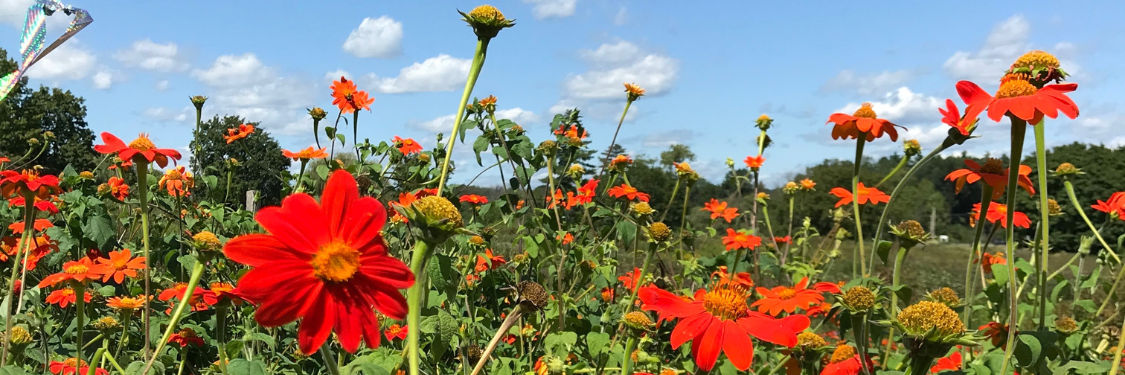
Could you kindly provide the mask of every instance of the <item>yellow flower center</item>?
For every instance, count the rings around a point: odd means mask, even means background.
[[[938,335],[960,334],[966,330],[958,314],[946,305],[941,303],[930,301],[921,301],[902,310],[897,317],[901,324],[906,327],[907,333],[915,335],[922,335],[934,329]]]
[[[505,19],[504,15],[495,7],[490,5],[482,5],[473,9],[469,14],[473,18],[493,20],[504,21]]]
[[[88,272],[89,268],[84,265],[79,264],[77,265],[73,265],[65,268],[64,272],[71,275],[84,274]]]
[[[212,292],[215,292],[220,294],[229,292],[234,289],[232,285],[228,283],[217,282],[210,284],[210,288]]]
[[[1004,77],[1000,86],[995,96],[998,99],[1002,99],[1020,97],[1033,95],[1037,92],[1038,88],[1028,81],[1028,77],[1018,74],[1011,74]]]
[[[165,173],[165,177],[170,180],[178,180],[182,178],[182,173],[176,169],[170,169]]]
[[[849,345],[840,345],[836,347],[836,348],[831,357],[830,362],[833,363],[839,363],[854,358],[857,354],[856,349]]]
[[[874,306],[875,294],[869,289],[862,286],[856,286],[847,290],[842,297],[843,297],[844,302],[854,308],[861,310],[867,310]]]
[[[125,258],[118,258],[113,261],[112,266],[117,270],[123,270],[127,268],[127,264],[129,259]]]
[[[866,187],[857,187],[856,191],[856,195],[860,195],[860,196],[864,195],[868,195],[870,190]]]
[[[69,367],[83,367],[87,365],[86,361],[81,361],[75,358],[69,358],[65,360],[64,359],[63,365]]]
[[[1006,215],[1007,211],[1007,209],[1006,205],[998,204],[999,203],[994,203],[991,205],[995,206],[995,211],[1003,215]]]
[[[744,292],[723,287],[719,287],[705,294],[704,301],[704,306],[706,310],[714,316],[727,320],[735,320],[747,315],[748,307],[746,300],[746,296]]]
[[[341,241],[333,241],[321,247],[314,257],[311,263],[314,270],[314,275],[322,280],[332,282],[343,282],[348,280],[357,272],[360,265],[359,259],[360,255],[359,251],[349,246]]]
[[[860,109],[856,110],[853,115],[855,117],[862,118],[866,118],[873,119],[877,117],[875,112],[872,107],[872,103],[863,103]]]
[[[785,288],[780,291],[777,294],[779,299],[786,300],[791,299],[795,297],[797,293],[794,289],[790,288]]]
[[[147,133],[140,133],[138,137],[127,145],[131,148],[140,151],[146,151],[151,150],[157,148],[154,144],[148,137]]]
[[[1027,53],[1018,58],[1013,64],[1014,68],[1025,67],[1029,68],[1042,67],[1057,69],[1061,65],[1058,59],[1051,54],[1040,50],[1035,50]]]
[[[801,348],[805,348],[809,349],[821,347],[827,345],[826,341],[820,336],[812,332],[805,331],[798,334],[797,336],[798,342],[797,346]]]

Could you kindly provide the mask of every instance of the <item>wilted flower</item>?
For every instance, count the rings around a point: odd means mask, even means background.
[[[920,223],[914,220],[906,220],[895,226],[892,226],[891,230],[892,234],[896,235],[899,239],[900,246],[908,249],[913,247],[928,240],[930,236],[924,229]]]

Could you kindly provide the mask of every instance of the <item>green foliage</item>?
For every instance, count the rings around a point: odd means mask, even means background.
[[[280,175],[290,167],[291,161],[283,156],[279,145],[268,132],[258,127],[258,123],[249,123],[256,126],[254,133],[247,137],[228,144],[223,137],[229,128],[236,128],[241,124],[246,124],[245,119],[237,116],[228,116],[220,117],[216,116],[201,123],[199,134],[189,145],[191,150],[200,150],[192,155],[191,164],[198,174],[211,174],[219,177],[219,181],[226,181],[230,165],[228,161],[232,158],[236,159],[241,165],[237,167],[237,178],[233,180],[230,186],[230,197],[224,198],[226,191],[225,183],[220,183],[221,190],[213,191],[212,196],[221,201],[240,202],[245,200],[246,190],[257,190],[259,198],[259,207],[279,204],[286,186]]]

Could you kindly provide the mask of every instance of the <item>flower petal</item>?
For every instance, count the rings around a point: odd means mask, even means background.
[[[298,329],[298,340],[301,351],[306,354],[310,355],[316,352],[327,339],[332,332],[338,308],[342,308],[336,300],[327,292],[321,292],[312,303],[319,308],[309,309],[308,313],[303,318]]]
[[[723,343],[723,350],[734,366],[738,369],[744,371],[748,369],[753,361],[753,343],[748,334],[734,321],[722,321],[724,334]]]
[[[284,199],[281,207],[268,207],[261,210],[256,216],[256,220],[271,234],[278,240],[290,248],[304,253],[313,254],[319,249],[321,245],[329,243],[331,239],[327,229],[327,219],[313,198],[307,194],[299,193],[288,196]]]

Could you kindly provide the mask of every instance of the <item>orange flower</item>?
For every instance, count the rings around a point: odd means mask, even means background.
[[[546,203],[548,204],[547,208],[550,209],[554,208],[561,202],[565,199],[565,195],[563,193],[561,189],[556,189],[556,193],[546,196]]]
[[[592,203],[593,199],[596,194],[596,188],[600,181],[596,179],[591,179],[581,186],[577,188],[578,194],[574,194],[573,192],[568,192],[565,207],[568,210],[575,206]]]
[[[76,303],[77,296],[74,290],[69,287],[56,290],[50,293],[45,299],[48,304],[53,304],[57,305],[61,308],[66,308],[68,305]],[[89,292],[84,292],[84,302],[90,302],[92,297]]]
[[[156,298],[162,301],[169,302],[169,307],[165,312],[171,313],[172,308],[182,299],[187,289],[187,283],[175,283],[172,288],[163,290]],[[204,298],[206,291],[202,288],[197,286],[192,292],[187,302],[193,312],[198,311],[205,311],[211,306],[206,303]]]
[[[806,178],[802,180],[801,179],[800,184],[802,189],[807,190],[814,190],[816,184],[813,180]]]
[[[834,123],[835,125],[832,131],[832,139],[858,139],[862,133],[868,142],[881,137],[884,133],[888,135],[892,142],[897,140],[897,135],[896,125],[884,119],[877,118],[876,114],[872,107],[872,103],[863,103],[861,107],[851,115],[840,113],[832,114],[826,123]]]
[[[49,369],[53,374],[66,375],[78,375],[87,374],[90,369],[86,362],[75,358],[69,358],[62,362],[56,361],[50,362]],[[94,372],[95,375],[109,375],[108,371],[104,369],[95,367]]]
[[[340,80],[334,81],[331,86],[333,100],[332,104],[338,107],[342,113],[349,113],[354,112],[355,109],[353,108],[352,103],[354,96],[358,90],[354,82],[349,80],[342,76],[341,76]]]
[[[295,153],[288,150],[283,150],[283,156],[291,159],[295,161],[300,160],[321,159],[326,158],[329,156],[324,147],[316,151],[312,146]]]
[[[557,236],[555,239],[560,240],[562,245],[567,245],[571,244],[574,240],[574,236],[570,233],[568,232],[563,235]]]
[[[151,163],[154,162],[162,168],[166,166],[169,158],[175,163],[181,158],[181,154],[177,151],[173,149],[158,149],[148,137],[146,133],[142,133],[133,141],[126,145],[121,139],[107,132],[103,132],[101,135],[104,145],[97,145],[94,147],[97,152],[104,154],[117,154],[119,158],[125,161],[133,161],[135,157],[140,157]]]
[[[625,166],[633,164],[633,159],[628,156],[623,154],[619,154],[611,160],[609,165],[609,169],[613,170],[618,171],[622,170]]]
[[[579,129],[577,125],[570,125],[569,129],[565,125],[561,125],[557,130],[555,130],[554,134],[563,136],[569,138],[573,140],[580,140],[584,139],[588,137],[588,132],[584,129],[581,130],[581,134],[579,134]]]
[[[8,170],[0,172],[0,192],[2,192],[4,198],[11,198],[24,195],[26,193],[31,193],[38,197],[45,199],[51,195],[61,192],[58,178],[53,175],[42,175],[36,170],[24,170],[21,172]]]
[[[993,201],[989,206],[989,210],[985,216],[988,221],[994,224],[999,221],[1002,228],[1007,228],[1007,206]],[[1031,222],[1025,213],[1018,212],[1014,212],[1013,219],[1015,226],[1025,228],[1030,228]],[[976,203],[970,215],[970,225],[974,227],[979,219],[981,207],[981,203]]]
[[[954,351],[951,355],[937,360],[935,365],[931,367],[931,373],[938,373],[944,371],[956,371],[961,369],[963,364],[963,358],[960,351]]]
[[[750,306],[761,312],[776,316],[784,312],[792,314],[798,309],[805,309],[823,302],[825,298],[823,293],[841,293],[838,284],[827,282],[821,282],[814,284],[812,288],[808,288],[809,279],[805,277],[793,287],[780,286],[769,289],[761,287],[755,288],[763,298],[756,301]]]
[[[129,195],[129,190],[130,186],[124,183],[124,179],[117,177],[110,177],[108,183],[110,190],[110,194],[116,199],[120,201],[124,201]]]
[[[33,223],[33,228],[36,232],[40,232],[46,229],[50,228],[54,226],[52,222],[46,219],[36,219]],[[25,223],[21,221],[10,224],[8,227],[15,234],[19,234],[23,233]]]
[[[828,362],[827,361],[820,375],[858,375],[863,373],[863,367],[861,359],[854,348],[841,342],[837,347],[830,357],[826,358]],[[868,357],[867,364],[868,369],[867,373],[874,373],[874,365]]]
[[[615,300],[615,289],[612,287],[603,287],[601,291],[601,297],[604,302],[611,303]]]
[[[1065,94],[1075,91],[1078,85],[1074,83],[1062,84],[1053,84],[1038,88],[1030,82],[1028,76],[1021,74],[1009,74],[1004,76],[995,97],[990,95],[973,82],[961,81],[956,84],[958,93],[967,106],[963,122],[971,123],[987,108],[987,116],[994,121],[999,122],[1003,116],[1007,115],[1027,121],[1031,125],[1040,123],[1044,116],[1055,119],[1060,111],[1072,120],[1079,115],[1078,106]]]
[[[469,274],[465,276],[465,278],[466,286],[471,288],[473,286],[478,282],[480,281],[480,277],[474,274]]]
[[[1006,344],[1009,328],[1009,326],[998,322],[990,322],[979,327],[978,330],[986,337],[990,338],[993,346],[1006,349]]]
[[[711,212],[711,220],[721,217],[729,224],[734,218],[738,217],[737,208],[732,207],[728,208],[728,202],[721,202],[713,198],[705,204],[701,211],[707,211]]]
[[[362,109],[370,111],[370,106],[375,100],[374,98],[370,98],[366,91],[359,91],[354,94],[351,102],[350,102],[352,110],[350,111],[345,111],[345,113],[350,113],[354,111]]]
[[[506,259],[502,256],[494,255],[491,249],[487,249],[484,255],[478,254],[475,270],[478,272],[483,272],[491,269],[495,269],[507,263]]]
[[[1004,169],[1001,160],[990,157],[983,166],[967,158],[964,162],[968,168],[956,170],[947,175],[945,179],[956,182],[955,190],[958,194],[966,182],[971,184],[981,180],[993,188],[992,200],[998,199],[1005,193],[1008,181],[1008,176],[1010,169]],[[1029,176],[1032,170],[1029,166],[1020,165],[1019,172],[1017,179],[1018,186],[1028,191],[1029,195],[1033,195],[1035,191]]]
[[[970,122],[963,121],[960,115],[959,109],[951,99],[947,99],[946,103],[947,107],[946,109],[939,108],[939,111],[943,116],[942,122],[958,130],[962,135],[967,136],[970,134],[970,128],[973,124]]]
[[[159,181],[158,186],[167,190],[170,195],[175,196],[183,196],[190,195],[190,189],[194,187],[194,178],[191,172],[187,171],[184,166],[179,166],[174,168],[167,170]]]
[[[235,128],[228,128],[227,130],[228,134],[223,136],[227,144],[229,144],[237,140],[242,139],[250,135],[255,131],[255,127],[251,124],[242,124]]]
[[[401,326],[398,324],[393,324],[384,331],[384,334],[388,341],[392,341],[396,338],[403,340],[407,339],[408,330],[407,326]]]
[[[743,162],[752,170],[758,170],[763,164],[765,160],[761,154],[756,156],[748,156]]]
[[[858,198],[856,198],[859,204],[866,204],[870,201],[872,204],[885,203],[889,202],[890,196],[873,187],[866,187],[861,181],[857,186]],[[834,207],[839,207],[852,202],[853,196],[851,192],[843,188],[838,187],[832,189],[829,193],[840,198]]]
[[[994,255],[989,253],[984,253],[980,259],[982,270],[985,274],[992,274],[992,265],[1003,265],[1007,263],[1006,259],[1001,251]]]
[[[133,297],[115,297],[117,296],[107,299],[106,303],[108,307],[118,310],[124,310],[128,311],[142,308],[147,300],[151,300],[151,296],[147,297],[143,296]]]
[[[49,236],[44,235],[37,237],[32,245],[33,247],[26,256],[26,265],[27,271],[34,271],[37,265],[38,261],[54,250],[58,250],[58,246],[57,242],[51,240]],[[17,254],[17,246],[18,238],[8,237],[0,241],[0,250],[4,250],[0,254],[0,261],[6,261],[8,257]]]
[[[1107,201],[1097,200],[1096,204],[1092,205],[1091,207],[1097,210],[1108,214],[1112,217],[1116,217],[1125,221],[1125,192],[1114,192]]]
[[[104,266],[106,270],[102,282],[107,282],[112,278],[117,284],[121,284],[126,276],[133,278],[137,277],[137,270],[142,270],[146,268],[145,263],[145,257],[139,256],[135,258],[131,257],[131,251],[127,249],[119,251],[109,251],[109,258],[98,258],[97,261]]]
[[[639,286],[637,282],[640,282],[641,273],[640,269],[635,267],[633,271],[626,273],[625,275],[619,276],[618,280],[620,281],[627,290],[632,291]]]
[[[635,100],[645,94],[646,90],[642,89],[641,87],[634,83],[624,83],[625,89],[626,94],[627,92],[627,97],[631,100]]]
[[[623,184],[619,186],[611,187],[608,191],[609,195],[614,198],[619,198],[624,197],[628,200],[633,200],[635,199],[642,202],[649,202],[649,195],[645,193],[640,192],[635,188],[627,184]]]
[[[174,343],[180,346],[181,348],[189,345],[200,346],[204,346],[204,341],[195,331],[190,328],[183,328],[169,337],[169,343]]]
[[[747,250],[751,250],[760,245],[761,241],[760,237],[739,231],[737,232],[731,228],[727,228],[727,235],[722,238],[722,241],[725,246],[727,251],[744,249]]]
[[[489,203],[487,197],[473,194],[463,195],[458,199],[462,202],[467,202],[474,205],[479,205]]]
[[[392,141],[395,147],[404,155],[408,155],[421,152],[423,150],[422,146],[415,141],[411,138],[407,138],[403,139],[398,136],[394,136]]]
[[[33,197],[33,206],[38,210],[47,212],[51,214],[55,214],[59,212],[57,205],[51,200],[57,200],[57,197],[40,197],[37,195]],[[10,207],[25,207],[25,198],[21,196],[17,196],[8,200]]]
[[[101,278],[103,274],[107,271],[106,267],[94,263],[89,257],[83,257],[76,261],[69,261],[64,263],[62,272],[56,273],[43,278],[37,287],[42,288],[49,286],[53,286],[64,281],[73,281],[83,283],[89,280],[95,280]]]
[[[230,302],[239,306],[244,300],[235,289],[232,284],[223,282],[214,282],[209,285],[209,289],[203,296],[205,303],[209,305],[216,305],[222,302]]]

